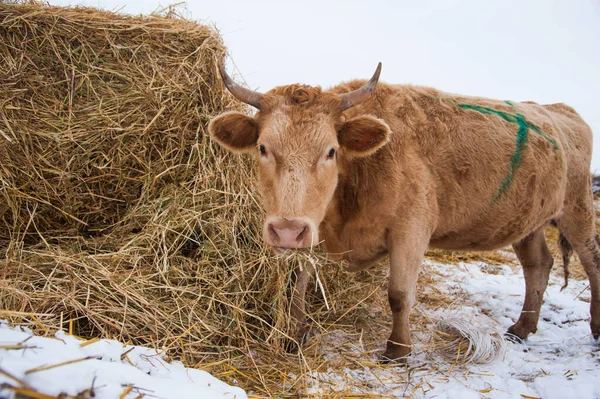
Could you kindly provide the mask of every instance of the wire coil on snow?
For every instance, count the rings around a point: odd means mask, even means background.
[[[435,323],[432,329],[434,344],[437,352],[443,356],[463,364],[472,363],[480,364],[491,362],[504,356],[507,348],[507,342],[502,331],[492,327],[495,323],[485,315],[479,314],[474,315],[463,311],[444,317],[439,317],[439,321]]]

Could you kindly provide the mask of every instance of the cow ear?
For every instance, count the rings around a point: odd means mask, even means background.
[[[338,139],[339,143],[345,150],[347,154],[355,156],[364,156],[372,154],[388,142],[391,131],[388,125],[383,120],[370,116],[361,116],[351,119],[344,123],[338,134]]]
[[[230,150],[236,152],[242,152],[251,150],[255,148],[257,144],[258,134],[258,127],[256,121],[251,117],[239,112],[227,112],[211,120],[208,129],[210,136],[221,145]]]

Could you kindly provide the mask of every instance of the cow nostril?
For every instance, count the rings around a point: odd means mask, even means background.
[[[308,226],[304,226],[304,227],[301,232],[300,232],[296,238],[296,242],[299,243],[301,243],[305,238],[308,233]]]
[[[278,241],[279,240],[279,236],[273,225],[274,224],[269,224],[268,230],[271,237],[274,241]]]

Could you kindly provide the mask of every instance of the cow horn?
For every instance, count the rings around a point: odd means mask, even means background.
[[[341,105],[341,111],[346,110],[354,106],[359,104],[368,98],[369,98],[372,92],[375,88],[378,82],[381,70],[382,64],[383,63],[379,62],[375,72],[371,79],[363,86],[356,90],[340,95],[342,100]]]
[[[252,106],[260,110],[261,102],[263,97],[262,93],[250,90],[239,85],[227,74],[225,70],[223,65],[219,65],[219,71],[222,79],[229,92],[235,97],[239,100]]]

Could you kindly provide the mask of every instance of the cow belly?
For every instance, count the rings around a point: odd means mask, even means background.
[[[560,214],[564,198],[564,188],[554,193],[552,197],[531,196],[521,201],[514,201],[503,206],[498,206],[496,211],[493,207],[473,222],[464,224],[461,229],[439,229],[435,231],[430,242],[431,247],[450,250],[493,250],[507,246],[519,241],[527,235],[545,225]]]
[[[519,241],[519,240],[529,233],[518,232],[500,237],[481,234],[473,234],[473,230],[468,232],[451,232],[439,238],[430,240],[430,247],[447,250],[460,251],[485,251],[494,250],[505,247]]]

